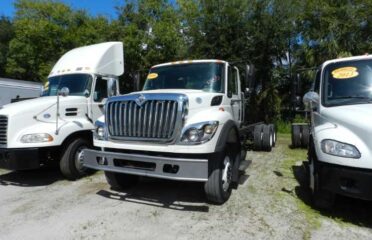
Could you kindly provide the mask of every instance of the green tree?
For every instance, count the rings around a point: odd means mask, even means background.
[[[5,68],[7,61],[8,54],[9,50],[9,43],[13,37],[14,35],[14,30],[13,25],[9,18],[5,17],[6,16],[1,16],[0,19],[0,77],[6,77]]]

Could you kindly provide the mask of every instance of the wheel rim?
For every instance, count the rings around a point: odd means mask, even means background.
[[[78,171],[82,171],[84,169],[83,165],[84,153],[84,149],[88,148],[86,146],[82,146],[78,148],[75,154],[75,164],[76,168]]]
[[[273,145],[273,134],[270,134],[270,147],[274,146]]]
[[[225,156],[224,162],[224,166],[222,176],[221,178],[222,182],[222,186],[224,192],[228,191],[231,182],[232,176],[232,170],[231,161],[229,157],[230,156]]]

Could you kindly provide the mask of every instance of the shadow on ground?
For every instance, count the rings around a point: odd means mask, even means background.
[[[137,185],[129,189],[117,192],[113,190],[109,191],[104,190],[100,190],[97,194],[106,198],[129,202],[170,209],[184,211],[188,211],[209,212],[209,207],[205,204],[205,200],[203,188],[203,184],[191,182],[181,182],[147,178],[143,178]]]
[[[372,228],[372,201],[365,201],[357,199],[350,198],[342,196],[337,196],[336,199],[335,204],[332,209],[328,210],[321,210],[318,212],[324,216],[340,220],[344,222],[354,224],[360,226]],[[306,172],[307,163],[305,162],[300,166],[294,166],[292,167],[294,175],[299,184],[300,185],[295,188],[295,192],[298,198],[300,198],[306,205],[311,206],[310,197],[310,190],[308,187]]]
[[[13,171],[1,174],[0,177],[0,186],[10,186],[29,187],[46,186],[54,183],[54,182],[64,179],[58,168],[43,167],[35,170],[19,171]]]
[[[204,183],[172,181],[152,178],[142,178],[138,184],[132,188],[120,191],[112,190],[109,191],[105,190],[99,190],[96,194],[110,199],[135,203],[164,208],[182,211],[209,212],[209,207],[206,201],[204,190]],[[242,172],[239,181],[239,185],[243,184],[247,181],[249,176]]]

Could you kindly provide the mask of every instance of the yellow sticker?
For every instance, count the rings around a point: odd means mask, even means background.
[[[357,70],[359,70],[355,67],[341,67],[343,68],[339,68],[333,71],[332,70],[332,74],[333,78],[338,79],[346,79],[355,77],[359,75],[359,74]]]
[[[148,73],[147,79],[151,79],[149,80],[154,79],[158,77],[158,74],[156,73],[150,73],[149,75]]]

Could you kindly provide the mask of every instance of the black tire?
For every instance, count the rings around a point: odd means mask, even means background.
[[[82,138],[77,138],[67,143],[62,152],[61,158],[59,163],[60,169],[64,177],[70,180],[75,180],[87,175],[93,171],[82,166],[83,150],[91,147],[90,143],[86,139]]]
[[[265,152],[270,152],[272,150],[273,138],[273,134],[272,134],[270,125],[264,125],[263,127],[262,144],[262,150],[267,151]]]
[[[217,204],[222,204],[228,200],[231,194],[232,188],[233,187],[232,180],[233,162],[234,156],[227,151],[228,147],[225,147],[226,150],[220,154],[212,154],[210,159],[208,163],[211,170],[208,180],[204,186],[206,197],[208,201]],[[226,174],[228,182],[224,186],[225,182],[223,180],[223,175],[226,165],[226,160],[229,161],[230,167],[227,167],[227,174]]]
[[[135,185],[139,182],[139,177],[140,176],[121,173],[109,172],[105,171],[105,176],[108,183],[110,185],[112,189],[117,190],[121,190],[129,188]]]
[[[292,125],[292,135],[291,133],[292,141],[292,146],[293,148],[297,148],[301,146],[301,129],[300,125]]]
[[[319,175],[319,171],[314,147],[312,143],[310,143],[311,145],[308,149],[308,155],[309,167],[307,168],[309,172],[307,174],[309,178],[308,179],[311,195],[311,203],[315,209],[322,209],[326,210],[331,208],[334,204],[335,198],[335,194],[329,191],[321,189],[321,183],[322,185]],[[310,181],[311,174],[312,176],[311,170],[311,166],[309,166],[313,164],[314,172],[314,188],[312,189],[310,185],[311,179]]]
[[[275,125],[273,124],[269,124],[271,133],[272,133],[273,140],[272,147],[275,147],[277,138],[277,134],[276,132]]]
[[[254,150],[259,151],[263,150],[262,149],[262,133],[263,125],[261,124],[254,126],[254,133],[253,131],[254,139]]]
[[[301,134],[302,132],[301,141],[301,145],[303,148],[307,148],[309,144],[309,140],[310,130],[309,125],[302,125],[301,128]]]

